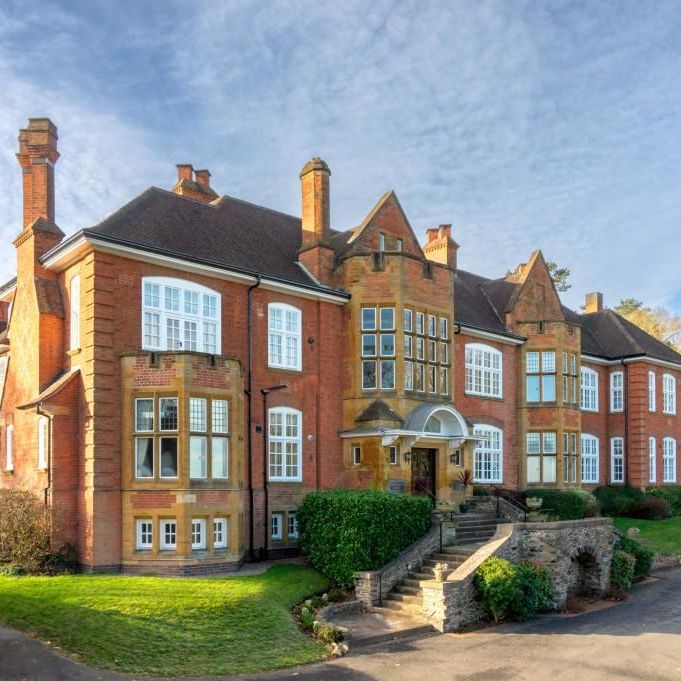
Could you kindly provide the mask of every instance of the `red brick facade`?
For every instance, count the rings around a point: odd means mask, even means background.
[[[32,119],[20,135],[19,161],[24,177],[24,222],[16,241],[17,280],[0,288],[0,488],[29,487],[49,504],[57,521],[55,541],[75,543],[84,568],[184,574],[231,569],[247,558],[283,554],[296,548],[295,510],[308,490],[346,486],[431,494],[439,501],[457,502],[459,472],[472,468],[479,482],[521,489],[532,485],[585,486],[608,483],[673,484],[681,474],[675,448],[681,429],[662,384],[676,390],[681,362],[622,351],[622,360],[593,355],[586,348],[584,320],[561,307],[541,254],[487,291],[499,327],[471,322],[472,303],[458,292],[488,286],[457,270],[457,249],[448,224],[431,229],[422,249],[394,193],[384,195],[357,229],[339,232],[330,229],[329,167],[315,158],[301,172],[303,218],[294,236],[298,268],[290,278],[267,270],[280,254],[262,251],[263,271],[169,255],[167,250],[99,237],[95,229],[66,240],[54,221],[54,166],[58,158],[56,129],[47,119]],[[225,204],[210,186],[210,173],[180,164],[173,200],[215,211]],[[590,367],[597,373],[597,410],[580,407],[580,371]],[[582,480],[582,436],[598,437],[596,478]],[[610,373],[621,372],[621,400],[611,413]],[[622,474],[611,456],[612,438],[622,438]],[[655,372],[655,411],[649,410],[649,374]],[[201,239],[201,221],[191,227]]]

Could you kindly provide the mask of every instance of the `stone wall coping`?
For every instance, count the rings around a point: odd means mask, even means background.
[[[366,606],[361,600],[351,600],[346,602],[332,603],[318,610],[315,616],[316,620],[323,624],[331,625],[345,629],[334,623],[333,618],[340,614],[347,614],[360,613],[364,611]]]
[[[533,522],[511,523],[515,528],[526,530],[553,530],[570,529],[582,527],[603,526],[613,526],[613,519],[608,517],[595,517],[593,518],[587,518],[579,520],[556,521],[550,522]]]

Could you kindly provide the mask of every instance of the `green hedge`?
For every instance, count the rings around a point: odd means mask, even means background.
[[[633,487],[618,485],[598,486],[594,491],[594,495],[600,504],[603,515],[612,516],[623,516],[628,517],[634,504],[645,500],[645,494],[642,490]]]
[[[315,492],[307,495],[298,509],[299,546],[314,567],[339,585],[350,586],[354,583],[354,573],[359,570],[378,570],[398,556],[400,552],[423,536],[431,528],[432,506],[429,498],[374,491],[332,490]]]
[[[668,502],[671,515],[676,516],[681,516],[681,486],[676,485],[672,486],[650,487],[645,491],[650,495],[664,499]]]
[[[614,547],[614,551],[622,551],[634,556],[635,560],[634,572],[633,579],[638,580],[648,575],[652,567],[654,556],[654,552],[637,541],[627,537],[619,540]]]
[[[544,500],[539,512],[563,520],[576,520],[598,515],[598,503],[591,493],[581,490],[535,489],[529,489],[524,492],[524,499],[531,497],[539,497]]]
[[[631,554],[622,550],[614,550],[611,566],[611,584],[620,589],[625,591],[631,588],[635,573],[636,558]]]
[[[507,617],[521,622],[530,618],[539,610],[549,605],[554,595],[550,571],[546,568],[529,563],[516,564],[498,557],[491,557],[484,561],[475,572],[473,583],[483,605],[497,623]]]

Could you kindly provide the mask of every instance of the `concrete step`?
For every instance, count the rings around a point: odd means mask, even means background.
[[[416,605],[417,604],[404,603],[400,601],[391,599],[385,599],[382,603],[381,607],[391,610],[415,616],[420,616],[422,611],[420,604]]]

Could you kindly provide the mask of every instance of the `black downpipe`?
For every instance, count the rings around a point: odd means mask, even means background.
[[[252,321],[253,317],[252,308],[252,298],[253,290],[261,285],[261,278],[258,274],[256,278],[256,283],[250,286],[247,293],[247,322],[248,344],[247,352],[248,370],[248,387],[245,391],[247,398],[247,417],[246,421],[247,431],[248,475],[249,529],[249,554],[252,561],[256,559],[254,548],[254,501],[253,478],[252,423],[252,403],[253,381],[252,363],[253,349],[253,344]]]

